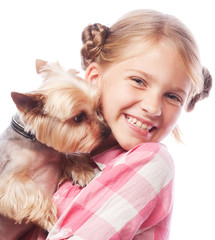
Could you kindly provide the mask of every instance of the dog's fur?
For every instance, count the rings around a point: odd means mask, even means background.
[[[30,140],[20,135],[9,126],[6,130],[0,137],[0,176],[1,180],[0,185],[0,238],[9,240],[16,239],[30,226],[29,222],[38,225],[48,231],[52,228],[57,219],[56,216],[56,208],[51,200],[51,196],[57,188],[58,184],[66,179],[71,179],[83,186],[89,182],[94,176],[93,171],[89,164],[89,159],[78,154],[71,154],[74,152],[89,152],[99,145],[105,136],[109,131],[100,114],[99,94],[96,88],[91,85],[77,76],[74,70],[64,71],[58,63],[48,63],[41,60],[37,60],[36,68],[38,73],[42,75],[44,80],[41,86],[38,90],[24,94],[15,92],[11,93],[12,98],[18,108],[18,112],[15,116],[15,121],[24,126],[26,132],[31,132],[36,138],[36,140]]]

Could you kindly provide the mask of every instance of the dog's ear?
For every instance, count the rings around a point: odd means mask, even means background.
[[[11,92],[11,96],[19,111],[24,113],[28,112],[32,110],[37,111],[42,111],[43,106],[44,98],[42,94],[26,94],[15,92]]]
[[[37,59],[36,62],[36,72],[39,74],[42,72],[44,67],[47,63],[46,61],[39,59]]]
[[[47,64],[49,63],[43,60],[37,59],[36,62],[36,70],[37,74],[40,74],[44,80],[49,79],[47,78],[51,75],[52,71],[50,64]]]
[[[43,60],[41,60],[37,59],[36,62],[36,69],[37,73],[41,75],[44,80],[46,80],[51,77],[57,74],[58,74],[63,71],[64,72],[62,68],[58,62],[56,62],[50,63]]]
[[[212,87],[212,75],[211,77],[210,73],[207,68],[203,67],[202,72],[202,76],[204,81],[202,89],[202,91],[194,96],[192,98],[187,107],[187,111],[189,112],[193,110],[195,106],[195,104],[199,101],[204,99],[208,97],[211,89]]]

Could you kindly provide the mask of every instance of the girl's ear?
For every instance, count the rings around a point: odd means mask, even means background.
[[[101,69],[97,63],[94,62],[92,63],[87,67],[85,75],[85,80],[89,81],[89,82],[98,86],[100,86],[101,82]]]

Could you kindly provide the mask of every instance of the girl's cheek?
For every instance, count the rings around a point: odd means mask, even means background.
[[[174,110],[171,111],[170,109],[169,114],[166,115],[166,122],[167,124],[167,126],[168,124],[171,129],[172,130],[176,125],[181,114],[181,110],[183,109],[180,108],[174,111]]]

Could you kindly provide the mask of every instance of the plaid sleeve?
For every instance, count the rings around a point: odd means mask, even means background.
[[[116,240],[120,239],[127,240],[133,239],[164,240],[168,239],[170,221],[172,206],[172,196],[174,169],[173,161],[164,145],[157,143],[145,143],[138,146],[123,155],[115,161],[110,161],[111,163],[105,167],[101,174],[97,177],[85,188],[80,193],[67,207],[61,216],[58,222],[50,233],[47,239],[52,240],[68,239],[75,240],[91,239],[96,240],[107,239]]]

